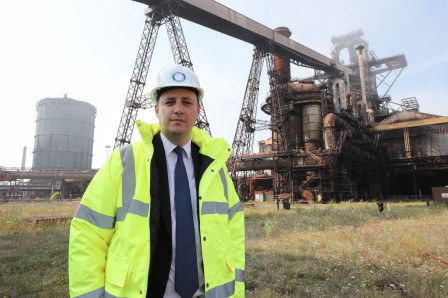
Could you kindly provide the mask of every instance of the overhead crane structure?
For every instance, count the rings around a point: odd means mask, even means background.
[[[139,109],[152,106],[148,96],[143,93],[154,48],[160,26],[166,24],[175,63],[194,69],[190,58],[179,18],[183,18],[187,20],[252,44],[265,55],[274,52],[290,60],[297,65],[316,69],[331,73],[337,73],[344,72],[351,73],[350,69],[341,64],[335,63],[330,59],[260,24],[217,2],[209,0],[133,0],[148,5],[144,29],[139,48],[116,138],[114,147],[130,142],[137,114]],[[202,104],[200,116],[196,125],[211,134],[204,107]]]
[[[253,58],[232,145],[233,151],[227,165],[240,197],[245,200],[257,174],[272,174],[273,195],[309,198],[310,189],[323,200],[356,199],[377,197],[380,192],[382,172],[384,166],[380,141],[380,132],[375,131],[375,124],[399,111],[391,106],[391,98],[387,93],[407,64],[405,56],[401,55],[378,59],[373,51],[369,51],[368,43],[362,39],[363,34],[361,30],[331,39],[334,45],[331,59],[291,39],[289,29],[285,27],[269,28],[215,1],[209,0],[132,0],[149,6],[145,13],[147,18],[116,139],[115,146],[129,143],[138,109],[150,106],[149,98],[143,91],[159,27],[166,25],[175,63],[193,68],[180,22],[181,18],[254,45]],[[270,91],[260,109],[271,117],[269,122],[257,120],[258,97],[259,87],[263,64],[267,69]],[[254,132],[263,129],[272,129],[272,147],[269,152],[253,153]],[[290,64],[313,69],[315,76],[299,80],[291,80]],[[203,107],[196,125],[212,134]],[[411,98],[404,101],[400,106],[402,110],[418,110],[418,103]],[[348,50],[351,61],[345,66],[339,55],[342,50]],[[383,96],[378,96],[379,86],[388,86]],[[396,74],[393,83],[388,83],[392,74]]]
[[[115,143],[115,147],[130,142],[137,113],[139,108],[147,107],[149,102],[149,96],[143,94],[143,91],[159,28],[162,24],[166,24],[175,62],[191,68],[193,67],[183,35],[179,17],[254,45],[253,61],[232,146],[233,152],[228,164],[230,175],[236,184],[240,181],[244,181],[253,171],[239,171],[236,166],[240,157],[252,152],[253,148],[255,130],[266,129],[273,129],[274,141],[278,152],[282,151],[281,158],[275,157],[278,161],[277,165],[283,168],[291,162],[285,162],[285,154],[288,150],[289,138],[287,119],[288,110],[285,104],[285,95],[287,91],[282,74],[278,73],[275,68],[276,59],[281,59],[302,67],[311,68],[332,77],[340,77],[352,74],[353,70],[291,39],[283,33],[269,28],[215,1],[207,0],[133,0],[147,5],[145,27],[139,49]],[[265,60],[268,70],[271,98],[268,110],[271,115],[270,124],[256,119],[259,86],[261,71]],[[276,185],[290,184],[290,171],[274,171]],[[210,127],[202,104],[201,114],[196,125],[204,129],[211,135]]]

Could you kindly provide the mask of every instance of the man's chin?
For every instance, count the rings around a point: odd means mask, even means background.
[[[173,128],[172,128],[168,131],[174,136],[180,136],[186,134],[187,132],[186,128],[182,127],[175,127]]]

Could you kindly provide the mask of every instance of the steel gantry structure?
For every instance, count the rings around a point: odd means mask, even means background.
[[[165,24],[167,31],[175,63],[189,68],[193,70],[193,64],[191,61],[189,53],[182,29],[179,17],[175,14],[178,9],[180,9],[178,1],[173,1],[155,9],[150,8],[145,12],[146,18],[142,36],[127,94],[124,107],[119,125],[114,147],[130,143],[138,111],[141,108],[153,107],[149,96],[143,94],[144,89],[148,73],[160,26]],[[200,114],[196,124],[199,128],[203,129],[211,136],[211,132],[203,104],[201,104]]]
[[[124,110],[116,140],[116,146],[129,142],[138,108],[144,107],[147,97],[143,96],[143,88],[151,58],[158,29],[162,24],[166,24],[175,62],[193,68],[179,21],[179,17],[254,45],[253,59],[248,79],[237,126],[232,145],[233,151],[227,167],[241,195],[241,190],[237,181],[244,181],[250,172],[238,169],[237,165],[243,156],[249,154],[253,151],[254,131],[264,129],[272,129],[273,135],[275,168],[274,166],[275,193],[282,193],[291,191],[289,187],[291,183],[291,159],[289,155],[290,144],[288,126],[288,108],[287,101],[288,84],[275,68],[276,59],[280,58],[290,63],[303,67],[311,68],[325,73],[329,76],[337,76],[352,74],[352,70],[314,51],[307,47],[292,40],[288,37],[246,17],[231,9],[215,1],[207,0],[134,0],[148,5],[147,19]],[[271,116],[271,120],[268,124],[256,119],[259,86],[264,60],[266,62],[270,88],[270,95],[269,102],[265,107],[265,111]],[[203,109],[197,125],[210,133],[208,123]]]
[[[263,50],[265,54],[274,52],[281,56],[291,60],[296,65],[313,68],[329,72],[351,72],[351,70],[343,65],[335,63],[330,59],[262,25],[215,1],[207,0],[133,0],[147,5],[145,25],[127,95],[115,142],[115,147],[130,142],[138,109],[152,106],[148,96],[143,94],[145,84],[158,32],[161,25],[165,24],[168,34],[175,63],[194,69],[190,58],[180,22],[180,17],[190,21],[228,35],[252,44]],[[206,116],[204,106],[201,104],[201,113],[196,125],[211,134],[209,123]],[[233,144],[242,145],[241,141]]]

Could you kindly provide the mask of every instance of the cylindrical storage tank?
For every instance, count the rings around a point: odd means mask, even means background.
[[[92,105],[88,103],[68,98],[66,96],[63,98],[47,98],[40,100],[37,104],[37,113],[35,142],[33,154],[33,169],[42,170],[86,170],[91,169],[94,131],[94,123],[96,115],[96,108]]]
[[[291,80],[290,69],[290,64],[289,59],[285,59],[280,57],[276,55],[274,55],[274,59],[275,69],[276,71],[280,76],[283,80],[282,82],[285,83],[290,81]],[[279,33],[284,36],[288,38],[290,38],[291,34],[291,31],[286,27],[279,27],[274,29],[274,31]]]
[[[305,149],[310,150],[315,150],[319,148],[322,136],[321,127],[322,129],[321,106],[318,104],[312,104],[308,105],[302,107],[303,134],[303,138],[305,146]]]

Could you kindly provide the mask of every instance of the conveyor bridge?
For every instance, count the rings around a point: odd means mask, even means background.
[[[287,59],[297,65],[336,74],[343,72],[346,74],[352,74],[353,72],[350,68],[338,63],[323,55],[289,38],[215,1],[209,0],[132,0],[148,5],[150,10],[156,10],[169,5],[177,5],[177,8],[173,10],[173,13],[182,18],[197,24],[238,39],[262,48],[270,45],[271,48],[265,50]]]

